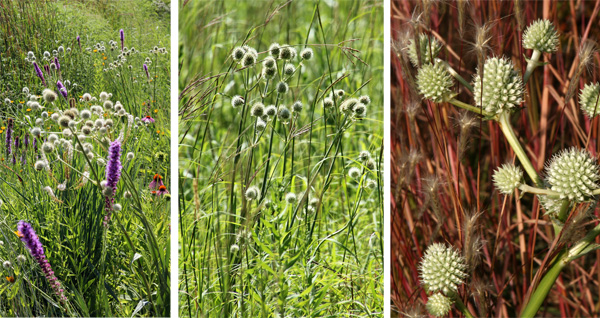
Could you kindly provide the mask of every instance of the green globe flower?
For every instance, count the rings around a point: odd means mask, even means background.
[[[434,243],[428,247],[422,260],[419,268],[420,272],[420,276],[425,288],[429,292],[436,292],[440,291],[446,294],[457,293],[458,285],[462,284],[467,276],[466,269],[467,267],[465,258],[457,251],[452,247],[448,247],[444,244],[438,243]]]
[[[523,35],[523,47],[527,49],[532,49],[548,53],[555,52],[558,48],[559,41],[557,32],[552,23],[548,20],[539,19],[531,24],[526,30]]]
[[[593,195],[592,191],[599,188],[597,182],[600,178],[600,167],[596,164],[596,160],[592,157],[588,151],[575,148],[572,148],[562,151],[553,157],[547,167],[547,180],[550,185],[552,190],[560,193],[560,198],[578,202],[582,202],[587,200]]]
[[[512,63],[509,59],[493,57],[486,60],[484,64],[483,77],[483,82],[478,72],[473,81],[475,104],[481,103],[484,109],[490,113],[497,114],[514,109],[522,102],[523,90],[523,84],[521,76],[515,71]]]
[[[422,65],[428,64],[432,64],[432,58],[435,59],[441,50],[442,47],[440,42],[434,37],[429,37],[425,34],[419,34],[419,49],[421,56]],[[417,67],[419,62],[417,52],[417,47],[414,42],[414,39],[410,39],[408,47],[408,55],[411,62],[413,66]]]
[[[417,85],[420,92],[424,97],[438,103],[444,102],[450,98],[452,92],[451,89],[454,83],[452,77],[441,63],[434,64],[424,64],[419,70],[417,76]]]
[[[523,177],[523,170],[519,167],[512,164],[503,164],[499,169],[494,172],[493,178],[494,184],[499,191],[504,194],[512,194],[516,188],[520,185]]]
[[[430,314],[436,317],[442,317],[447,316],[451,309],[453,303],[451,299],[439,293],[435,293],[429,297],[428,302],[427,300],[426,308]]]
[[[580,92],[580,107],[583,112],[590,118],[592,118],[600,114],[599,96],[600,92],[600,83],[595,83],[593,84],[585,84],[584,88]]]

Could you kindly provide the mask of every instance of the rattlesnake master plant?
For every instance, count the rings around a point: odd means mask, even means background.
[[[516,188],[520,185],[523,178],[523,170],[519,167],[512,164],[504,164],[493,174],[493,180],[495,185],[501,193],[506,194],[512,194]]]
[[[425,34],[420,34],[418,38],[420,39],[418,44],[421,58],[422,65],[431,64],[432,62],[432,58],[435,59],[441,50],[442,46],[440,42],[434,37],[429,37]],[[410,39],[408,47],[408,55],[411,62],[416,68],[419,64],[419,61],[417,53],[417,47],[414,42],[414,39]]]
[[[592,118],[600,114],[599,96],[600,92],[600,83],[595,83],[593,84],[585,84],[584,88],[580,92],[580,107],[583,112],[590,118]]]
[[[560,198],[578,202],[582,202],[588,199],[593,195],[592,191],[599,188],[597,182],[600,178],[600,169],[595,160],[588,151],[575,148],[571,148],[562,151],[553,157],[547,167],[547,180],[550,185],[552,190],[560,193]]]
[[[467,267],[465,258],[459,252],[453,248],[440,243],[434,243],[428,247],[419,267],[421,280],[428,292],[442,292],[446,295],[456,293],[459,285],[463,283],[467,275],[466,271]]]
[[[426,304],[426,308],[430,314],[436,317],[443,317],[447,315],[450,311],[453,303],[451,299],[439,293],[437,293],[430,296]]]
[[[549,20],[544,20],[540,19],[532,23],[526,30],[523,35],[523,47],[527,49],[532,49],[548,53],[555,52],[558,48],[559,41],[557,32],[552,24]]]
[[[419,70],[417,76],[417,83],[419,91],[426,99],[429,99],[437,103],[443,102],[449,99],[452,94],[451,88],[454,84],[452,77],[441,63],[436,64],[424,64]]]
[[[514,109],[523,101],[522,97],[524,91],[522,78],[514,68],[512,62],[506,58],[493,57],[486,60],[484,64],[483,77],[483,83],[481,80],[479,69],[473,81],[475,104],[482,104],[485,111],[495,114],[497,114]]]

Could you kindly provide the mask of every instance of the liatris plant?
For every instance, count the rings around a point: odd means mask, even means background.
[[[6,131],[5,144],[6,154],[7,156],[11,155],[12,151],[12,137],[14,121],[12,118],[9,118],[7,122]]]
[[[50,264],[45,255],[43,246],[35,231],[29,223],[24,221],[19,221],[17,229],[20,237],[29,251],[31,255],[36,261],[40,267],[47,281],[50,285],[55,294],[63,305],[67,300],[64,291],[53,270],[52,269]]]
[[[121,51],[125,50],[124,49],[124,39],[125,41],[124,30],[122,29],[121,28],[119,32],[120,36],[121,46]]]
[[[495,0],[469,9],[444,3],[428,3],[430,9],[412,7],[411,2],[391,1],[401,18],[392,22],[398,40],[392,44],[397,57],[393,62],[393,131],[397,134],[392,145],[393,174],[392,225],[392,298],[397,310],[411,316],[423,314],[425,308],[433,316],[513,316],[524,317],[547,316],[598,316],[596,303],[583,301],[577,295],[585,294],[597,299],[596,278],[591,278],[598,262],[595,256],[600,229],[596,218],[600,181],[597,132],[600,88],[596,82],[588,83],[586,69],[597,79],[594,45],[574,38],[574,33],[586,34],[585,39],[597,39],[599,32],[583,32],[594,24],[586,16],[566,18],[553,14],[554,3],[548,1],[542,10],[545,18],[527,23],[524,18],[543,14],[531,3],[515,2],[508,7]],[[475,22],[486,16],[491,22],[474,25],[472,33],[454,31],[456,10],[464,10],[459,17],[473,13]],[[444,246],[430,242],[443,240],[458,248],[452,256],[443,256]],[[566,32],[564,25],[582,25],[581,29]],[[465,264],[464,271],[452,272],[456,264]],[[421,258],[418,277],[414,262]],[[498,11],[510,19],[496,19]],[[465,81],[466,74],[473,77],[470,82]],[[460,262],[453,255],[462,255]],[[440,255],[434,263],[433,254]]]
[[[46,82],[42,71],[36,62],[33,62],[34,69],[36,73],[36,74],[40,79],[41,80],[43,85],[46,86]],[[49,72],[48,70],[47,72]]]
[[[114,197],[116,193],[118,181],[120,180],[122,167],[120,159],[121,155],[121,143],[119,139],[111,142],[108,152],[108,156],[106,168],[106,184],[104,185],[105,205],[106,214],[104,218],[104,226],[107,227],[110,221],[113,210],[114,201]]]

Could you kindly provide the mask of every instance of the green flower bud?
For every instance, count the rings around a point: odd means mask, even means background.
[[[432,62],[431,58],[435,59],[441,50],[442,47],[440,42],[433,36],[429,38],[426,34],[419,34],[419,49],[421,56],[422,65],[431,64]],[[416,68],[418,65],[417,47],[415,46],[414,39],[410,39],[408,49],[408,55],[411,62]]]
[[[288,192],[285,197],[285,201],[289,204],[293,204],[296,203],[297,199],[296,194],[292,192]]]
[[[585,84],[584,88],[580,92],[580,107],[583,112],[590,118],[592,118],[600,114],[600,104],[599,100],[600,88],[599,82],[594,84]]]
[[[449,247],[444,244],[438,243],[434,243],[428,247],[419,267],[421,280],[428,292],[436,292],[440,291],[446,294],[457,293],[458,285],[463,284],[467,275],[466,271],[467,267],[465,258],[456,250],[452,247]]]
[[[546,168],[547,172],[547,180],[550,185],[552,190],[560,193],[560,198],[578,202],[582,202],[592,197],[592,191],[599,188],[597,182],[600,178],[600,167],[596,164],[596,160],[592,157],[588,151],[578,149],[573,147],[562,151],[552,158]]]
[[[259,117],[263,115],[264,113],[265,108],[263,104],[259,102],[258,102],[254,104],[251,110],[251,116],[255,117]]]
[[[301,58],[305,60],[310,60],[313,56],[313,52],[311,48],[306,48],[302,50],[300,54]]]
[[[521,76],[514,69],[512,62],[506,58],[495,58],[489,58],[485,61],[483,83],[482,82],[478,71],[473,83],[475,102],[477,104],[482,103],[485,111],[495,114],[497,114],[514,109],[523,101],[523,84]]]
[[[255,186],[251,186],[246,190],[245,195],[247,200],[255,200],[259,198],[260,194],[260,190]]]
[[[418,70],[417,79],[417,83],[419,91],[426,99],[430,99],[434,102],[439,103],[446,101],[452,93],[451,89],[454,84],[451,76],[442,64],[424,64],[422,68]]]
[[[548,20],[539,19],[528,26],[523,35],[523,47],[527,49],[532,49],[549,53],[557,51],[559,42],[557,32],[552,23]]]
[[[283,94],[287,93],[289,88],[288,84],[284,82],[279,82],[276,87],[278,93]]]
[[[429,297],[428,302],[427,300],[426,308],[430,314],[436,317],[443,317],[447,316],[450,312],[453,303],[451,299],[447,297],[440,293],[435,293]]]
[[[495,185],[501,193],[509,195],[513,193],[516,188],[520,185],[523,177],[523,170],[519,167],[512,164],[503,164],[499,169],[494,172],[493,179]]]

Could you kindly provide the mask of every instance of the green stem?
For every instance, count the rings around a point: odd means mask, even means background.
[[[446,70],[458,81],[470,91],[473,92],[473,88],[468,81],[467,81],[455,70],[446,62],[438,58],[436,58],[434,62],[439,63],[445,66]]]
[[[538,285],[525,307],[522,311],[520,317],[525,318],[530,317],[534,317],[543,303],[563,268],[568,264],[568,260],[564,251],[562,251],[556,258]]]
[[[523,84],[527,83],[528,80],[537,66],[542,65],[538,62],[541,56],[541,52],[537,50],[533,50],[532,56],[531,57],[527,65],[525,74],[523,80]]]
[[[474,317],[466,306],[462,301],[459,296],[455,296],[457,297],[454,297],[455,304],[457,308],[458,309],[462,312],[465,317],[470,318],[474,318]]]
[[[534,194],[545,195],[554,196],[558,196],[561,194],[557,192],[547,189],[543,189],[530,186],[526,184],[520,184],[519,189],[523,192]]]
[[[452,104],[458,107],[468,110],[485,117],[492,117],[492,114],[482,109],[483,108],[476,107],[452,98],[453,99],[448,100],[447,102]]]
[[[537,187],[543,187],[543,184],[540,178],[528,157],[518,140],[510,123],[509,116],[508,112],[502,112],[499,116],[498,121],[501,129],[505,136],[505,137],[513,149],[513,150],[519,159],[522,165],[527,173],[534,182]]]

